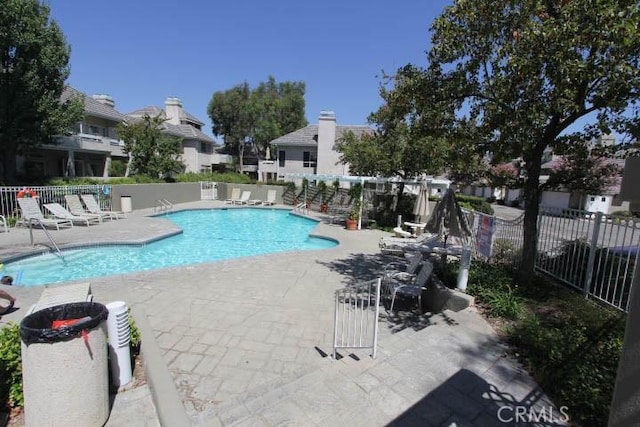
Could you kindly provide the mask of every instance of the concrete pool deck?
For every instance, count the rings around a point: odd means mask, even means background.
[[[377,241],[387,233],[377,230],[346,231],[343,226],[322,221],[313,233],[337,239],[341,244],[331,249],[273,254],[94,279],[90,279],[95,301],[106,303],[119,299],[145,314],[161,356],[180,398],[187,425],[204,426],[348,425],[353,426],[412,425],[502,426],[515,424],[515,407],[549,408],[552,404],[525,371],[508,356],[497,335],[473,307],[460,312],[418,315],[382,316],[377,359],[371,359],[367,351],[345,352],[339,361],[324,356],[331,353],[333,336],[334,291],[348,284],[377,277],[388,259],[380,254]],[[146,217],[151,211],[136,211],[124,220],[51,232],[59,246],[128,240],[141,241],[180,230],[166,219]],[[150,386],[118,393],[107,425],[160,425],[170,414],[159,412],[154,379],[149,377]],[[1,318],[0,323],[19,322],[29,307],[38,300],[43,288],[2,287],[17,297],[18,310]],[[33,250],[27,230],[15,229],[0,235],[0,257]],[[226,206],[216,201],[204,201],[176,206],[180,209]],[[47,242],[43,232],[34,231],[35,242]]]

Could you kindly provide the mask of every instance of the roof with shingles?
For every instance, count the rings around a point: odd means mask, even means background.
[[[61,101],[65,102],[74,97],[80,97],[84,98],[84,108],[86,115],[98,117],[119,122],[126,121],[127,117],[110,106],[102,103],[70,86],[65,86],[65,87],[61,96]]]
[[[317,146],[318,124],[314,125],[310,125],[284,135],[271,141],[270,145],[285,146]],[[359,136],[366,132],[372,132],[372,128],[365,125],[336,125],[336,140],[339,140],[348,130]]]
[[[150,116],[156,116],[160,114],[162,117],[166,118],[166,114],[165,110],[159,107],[155,106],[147,106],[127,114],[130,116],[143,116],[146,114]],[[205,124],[203,122],[191,114],[183,110],[182,111],[179,117],[180,121],[188,121],[196,124],[202,126]]]
[[[171,135],[187,139],[195,140],[217,144],[217,141],[200,130],[188,124],[183,124],[177,125],[166,122],[163,125],[165,131]],[[160,115],[162,118],[166,119],[166,115],[165,110],[156,106],[147,106],[127,114],[131,118],[138,119],[146,115],[153,117]],[[181,118],[188,117],[190,121],[202,125],[203,123],[190,114],[183,111]]]

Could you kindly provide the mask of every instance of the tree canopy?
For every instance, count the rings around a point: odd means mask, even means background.
[[[160,115],[152,117],[145,114],[141,119],[128,123],[123,123],[118,126],[118,134],[125,144],[124,150],[129,156],[129,162],[125,175],[134,174],[145,175],[155,178],[166,178],[184,171],[185,167],[180,158],[182,151],[182,140],[164,133],[162,128],[164,120]]]
[[[16,173],[16,155],[21,154],[26,150],[45,142],[52,142],[52,136],[63,133],[74,123],[81,119],[83,112],[81,100],[73,99],[62,102],[60,98],[64,88],[64,83],[69,74],[69,65],[70,49],[60,28],[55,22],[49,19],[49,7],[37,0],[5,0],[0,8],[0,93],[0,178],[7,182],[14,182]]]
[[[225,146],[234,154],[239,156],[241,164],[244,156],[244,149],[247,144],[253,145],[263,156],[270,141],[307,125],[305,117],[305,84],[301,82],[287,82],[277,83],[274,77],[270,76],[267,81],[259,84],[256,88],[252,89],[247,82],[239,84],[225,91],[219,91],[214,93],[208,107],[208,114],[212,121],[214,135],[223,136]]]
[[[471,130],[473,151],[480,156],[489,153],[494,164],[519,158],[523,161],[524,182],[523,193],[525,205],[523,263],[521,267],[526,278],[534,269],[537,232],[537,218],[542,187],[540,180],[541,166],[545,148],[570,152],[577,142],[589,140],[613,130],[620,132],[631,131],[637,120],[640,81],[639,60],[640,12],[637,0],[475,0],[458,0],[444,10],[431,26],[432,39],[425,68],[407,64],[395,74],[394,98],[403,100],[404,109],[398,109],[397,115],[407,122],[413,131],[426,135],[442,135],[455,146],[454,136],[461,130]]]

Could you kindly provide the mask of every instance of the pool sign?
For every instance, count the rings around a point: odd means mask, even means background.
[[[492,253],[493,240],[495,229],[495,217],[483,214],[479,214],[479,222],[476,235],[476,247],[478,254],[487,258],[490,258]]]

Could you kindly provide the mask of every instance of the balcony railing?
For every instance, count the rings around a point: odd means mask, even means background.
[[[56,147],[60,147],[79,150],[83,150],[104,152],[108,152],[113,155],[122,156],[124,155],[123,149],[124,145],[123,141],[113,138],[81,133],[73,135],[59,136],[56,139]]]

